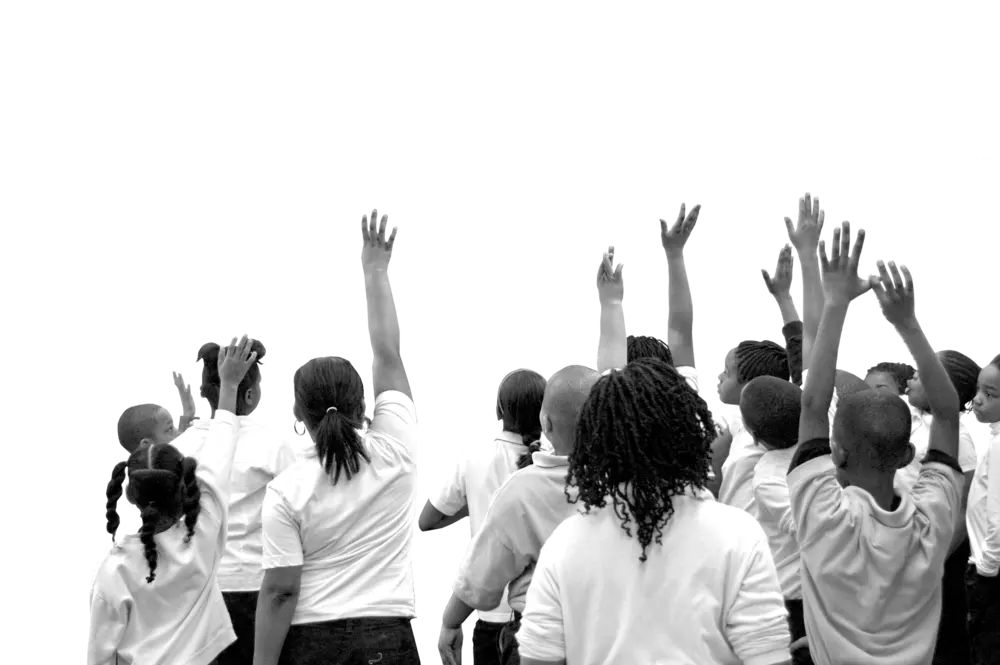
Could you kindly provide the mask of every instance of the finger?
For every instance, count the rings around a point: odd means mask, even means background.
[[[808,214],[811,208],[811,195],[807,192],[804,197],[800,201],[800,217],[808,216]]]
[[[366,244],[370,242],[370,237],[368,224],[368,220],[367,216],[363,216],[361,223],[362,229],[363,240]]]
[[[253,351],[247,359],[246,363],[247,362],[251,364],[255,362],[257,358],[257,352]]]
[[[792,221],[789,217],[785,217],[784,220],[787,232],[789,236],[793,236],[795,232],[794,225]]]
[[[397,227],[393,227],[390,235],[386,243],[386,249],[391,253],[393,247],[397,232],[398,228]]]
[[[833,232],[833,237],[831,247],[830,264],[836,267],[839,263],[841,239],[841,228],[835,228]]]
[[[763,279],[767,288],[769,292],[773,292],[773,284],[770,276],[768,272],[764,269],[761,270]]]
[[[700,212],[701,208],[701,204],[696,204],[688,215],[686,220],[692,224],[697,222]]]
[[[678,217],[675,223],[675,226],[683,222],[684,218],[685,220],[686,204],[682,202],[680,209]]]
[[[666,221],[662,219],[660,219],[661,229],[661,238],[667,236],[669,231],[668,226]]]
[[[895,262],[891,261],[889,263],[889,270],[892,277],[894,288],[900,293],[904,293],[905,291],[902,278]]]
[[[614,281],[621,281],[622,277],[622,271],[625,264],[621,263],[616,267],[614,274]]]
[[[377,209],[373,209],[369,222],[369,239],[372,244],[374,244],[377,238]]]
[[[813,199],[812,215],[811,215],[814,219],[818,218],[820,210],[820,201],[818,197]]]
[[[853,275],[857,273],[865,240],[865,233],[864,229],[858,229],[857,236],[853,248],[851,251],[849,261],[849,269]]]
[[[894,288],[885,264],[881,259],[877,263],[877,268],[879,275],[879,281],[888,296]]]
[[[841,226],[842,229],[841,234],[840,252],[839,256],[841,263],[845,265],[850,260],[851,248],[851,230],[849,222],[845,221]]]
[[[603,261],[602,266],[603,276],[608,277],[612,276],[613,270],[612,265],[612,261],[610,253],[606,252],[603,256]]]
[[[820,210],[818,218],[817,228],[817,232],[821,232],[823,228],[825,220],[825,212],[822,210]]]
[[[872,274],[868,279],[871,288],[880,304],[880,305],[887,305],[887,295],[882,285],[880,277]]]
[[[244,336],[244,341],[241,350],[241,358],[245,360],[251,355],[253,344],[253,339],[246,336]]]
[[[906,266],[902,265],[900,268],[904,279],[904,290],[907,295],[911,297],[913,296],[914,290],[912,276],[910,272]]]
[[[385,245],[386,239],[385,232],[387,224],[388,215],[383,215],[379,226],[378,241],[379,246],[381,247]]]
[[[825,241],[820,240],[818,245],[818,249],[821,267],[821,269],[824,274],[828,272],[830,267],[830,263],[827,257],[825,245]]]

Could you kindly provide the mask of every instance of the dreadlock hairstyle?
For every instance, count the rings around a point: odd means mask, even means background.
[[[206,343],[199,350],[197,360],[204,362],[200,395],[208,401],[213,411],[218,409],[221,380],[218,367],[218,358],[220,351],[220,345],[213,343]],[[236,415],[242,416],[248,414],[250,410],[245,402],[246,391],[258,385],[261,377],[259,366],[266,352],[264,345],[258,340],[252,340],[251,352],[257,352],[256,360],[250,367],[238,387],[237,398]]]
[[[669,366],[674,366],[674,362],[671,350],[667,344],[658,338],[647,336],[637,336],[629,335],[627,338],[627,362],[632,362],[640,358],[656,358],[666,362]]]
[[[641,562],[647,561],[646,549],[654,541],[662,545],[662,530],[674,512],[671,498],[707,484],[710,465],[710,444],[716,434],[712,415],[703,400],[671,366],[658,359],[642,358],[604,376],[594,385],[584,405],[576,428],[575,447],[569,458],[566,495],[571,504],[582,501],[587,512],[593,507],[603,508],[610,496],[625,533],[632,538],[629,524],[635,519],[638,540],[642,548]],[[571,496],[570,487],[578,487],[578,497]]]
[[[162,407],[155,404],[143,404],[130,407],[123,412],[118,422],[117,430],[120,444],[130,455],[139,445],[144,438],[155,439],[157,425],[156,416]]]
[[[348,481],[361,469],[361,460],[371,462],[362,438],[358,431],[371,422],[365,416],[364,387],[361,377],[349,361],[338,357],[313,358],[298,369],[294,376],[295,412],[313,436],[317,456],[335,485],[343,472]]]
[[[868,374],[877,372],[886,374],[892,377],[896,383],[899,394],[903,395],[906,391],[908,381],[912,379],[916,372],[915,368],[908,364],[904,363],[882,362],[868,370]]]
[[[977,363],[967,356],[957,351],[951,350],[946,350],[939,353],[939,357],[947,372],[958,394],[962,411],[966,411],[974,398],[978,389],[978,378],[982,368]]]
[[[536,372],[526,369],[518,369],[506,375],[499,386],[497,394],[496,413],[497,419],[503,421],[505,429],[520,435],[528,450],[519,457],[518,464],[519,469],[532,465],[532,453],[539,450],[542,431],[540,419],[540,413],[546,386],[546,379]]]
[[[201,495],[195,474],[197,463],[193,457],[185,457],[171,444],[143,444],[132,453],[127,461],[116,464],[106,490],[107,498],[106,510],[107,530],[114,540],[120,521],[117,511],[117,502],[120,498],[127,469],[129,482],[128,495],[141,511],[142,525],[139,533],[150,572],[146,579],[149,584],[154,580],[157,563],[157,551],[154,537],[157,526],[167,520],[175,520],[183,513],[186,530],[185,544],[190,542],[201,510],[200,501]]]
[[[790,378],[788,356],[784,347],[772,341],[743,341],[735,348],[735,358],[737,373],[737,378],[740,383],[745,383],[762,376],[772,376],[788,381]]]

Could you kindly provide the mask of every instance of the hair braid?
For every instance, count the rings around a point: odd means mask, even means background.
[[[641,358],[656,358],[662,360],[672,367],[674,364],[672,353],[668,345],[659,338],[648,336],[637,336],[629,335],[627,338],[627,362],[632,362]]]
[[[974,398],[978,389],[978,377],[981,370],[977,363],[967,356],[957,351],[947,350],[940,353],[941,360],[958,394],[960,402],[960,408],[965,411]]]
[[[534,437],[525,437],[526,442],[530,440],[530,443],[526,443],[527,449],[519,458],[517,464],[517,469],[523,469],[529,466],[533,465],[533,454],[540,451],[541,447],[540,436]]]
[[[201,510],[201,492],[196,476],[197,460],[191,457],[185,457],[182,461],[182,507],[187,531],[185,539],[186,543],[190,541],[194,534],[194,530]]]
[[[901,394],[906,393],[908,381],[912,379],[916,372],[915,368],[908,364],[904,363],[882,362],[869,369],[867,373],[879,372],[887,374],[895,380],[898,392]]]
[[[790,381],[788,355],[785,348],[773,341],[743,341],[735,348],[735,358],[737,373],[737,379],[743,384],[761,376],[771,376]]]
[[[155,572],[157,565],[158,555],[154,538],[156,527],[160,518],[160,512],[154,504],[144,506],[141,511],[142,525],[140,529],[140,539],[144,547],[144,551],[145,557],[149,566],[150,572],[146,579],[147,583],[151,583],[155,578]]]
[[[126,475],[127,462],[120,462],[114,466],[111,478],[107,486],[106,493],[107,498],[106,507],[107,530],[114,543],[116,532],[120,524],[120,518],[117,512],[117,501],[121,498],[123,491],[122,489]]]
[[[630,523],[635,520],[638,541],[642,549],[640,561],[647,561],[646,551],[651,542],[662,543],[662,530],[674,512],[672,497],[707,486],[710,463],[710,445],[715,435],[714,420],[705,402],[671,366],[659,359],[643,358],[603,377],[596,383],[585,403],[576,430],[576,444],[569,460],[566,495],[571,504],[582,501],[587,512],[593,507],[604,508],[609,496],[626,535],[632,537]],[[571,496],[570,487],[578,488],[578,497]]]

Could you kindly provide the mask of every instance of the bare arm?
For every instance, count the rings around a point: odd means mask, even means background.
[[[301,579],[302,566],[266,569],[260,591],[256,611],[253,665],[277,665],[296,608]]]
[[[451,525],[469,516],[469,510],[467,505],[460,510],[455,514],[450,516],[440,512],[432,505],[430,501],[427,501],[419,517],[418,524],[420,531],[424,532],[441,529]]]
[[[667,342],[674,360],[674,365],[678,367],[695,367],[695,360],[693,336],[693,304],[684,255],[684,248],[697,223],[701,207],[696,204],[686,217],[683,203],[676,223],[668,228],[667,223],[661,219],[661,241],[667,259],[669,280],[668,291],[668,329]]]
[[[791,245],[786,245],[779,253],[777,265],[773,279],[766,270],[761,270],[766,287],[774,298],[782,315],[786,354],[788,361],[790,380],[797,385],[801,385],[803,358],[803,343],[802,324],[790,293],[794,270],[794,264]]]
[[[612,245],[603,256],[601,265],[598,270],[597,281],[598,294],[601,306],[600,335],[597,364],[600,372],[623,368],[627,362],[627,338],[624,315],[622,304],[624,289],[622,274],[623,263],[614,268],[614,249]]]
[[[820,209],[819,198],[813,199],[808,192],[799,202],[798,224],[793,225],[791,218],[784,219],[790,242],[798,254],[803,276],[803,322],[802,365],[804,371],[812,366],[811,358],[823,311],[825,296],[822,282],[819,258],[817,254],[819,239],[824,225],[825,213]]]

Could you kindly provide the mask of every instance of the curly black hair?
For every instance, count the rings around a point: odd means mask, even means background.
[[[593,507],[604,508],[610,496],[625,533],[632,538],[629,525],[634,519],[642,552],[639,560],[645,563],[647,547],[654,541],[662,545],[662,530],[673,513],[672,497],[707,486],[710,466],[710,445],[716,433],[713,417],[705,402],[673,368],[662,360],[643,357],[601,378],[590,392],[577,425],[574,449],[569,458],[566,495],[571,504],[581,501],[588,512]],[[571,496],[571,487],[578,488],[578,497]]]
[[[906,363],[881,362],[868,370],[868,374],[875,372],[884,373],[892,377],[896,383],[897,389],[900,395],[906,393],[908,381],[912,379],[916,372],[915,368]]]
[[[627,338],[627,362],[632,362],[641,358],[657,358],[664,361],[669,365],[674,367],[674,362],[671,350],[668,345],[659,338],[648,336],[639,336],[629,335]]]
[[[201,495],[196,476],[197,461],[193,458],[184,456],[170,444],[141,445],[130,456],[127,462],[119,462],[114,468],[106,491],[107,499],[106,508],[107,530],[114,540],[120,521],[117,511],[117,502],[121,497],[127,469],[129,482],[128,495],[141,510],[142,524],[139,534],[150,570],[147,580],[150,584],[155,578],[157,563],[157,552],[154,537],[157,525],[168,519],[173,519],[183,514],[186,530],[185,544],[190,542],[201,510],[200,500]]]

